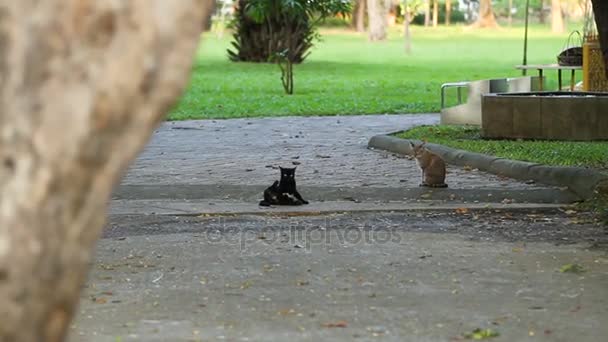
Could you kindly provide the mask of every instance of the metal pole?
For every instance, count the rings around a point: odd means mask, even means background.
[[[526,0],[525,13],[525,29],[524,42],[523,63],[522,63],[524,66],[527,65],[527,56],[528,40],[528,36],[529,16],[529,0]],[[527,71],[524,67],[523,72],[524,77],[527,73]]]

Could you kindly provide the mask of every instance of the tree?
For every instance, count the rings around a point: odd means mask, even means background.
[[[404,0],[402,5],[403,9],[404,17],[404,46],[406,54],[410,54],[411,52],[411,42],[410,23],[411,19],[410,10],[407,0]]]
[[[491,0],[480,0],[479,5],[479,17],[476,23],[472,26],[485,28],[486,27],[492,28],[498,26],[493,10]]]
[[[352,20],[352,25],[356,30],[358,32],[365,32],[365,22],[366,4],[366,0],[356,0],[355,5],[353,9]]]
[[[74,1],[57,0],[31,1],[0,0],[2,19],[0,32],[0,161],[0,341],[63,341],[75,310],[96,239],[101,233],[112,188],[179,94],[187,81],[192,60],[199,38],[206,0],[138,0],[110,2],[104,0]]]
[[[433,21],[433,27],[437,27],[438,25],[438,0],[433,0],[433,18],[432,23]]]
[[[560,0],[552,0],[551,7],[551,15],[552,19],[551,22],[552,32],[555,33],[563,33],[564,31],[564,22],[562,9]]]
[[[452,5],[451,0],[446,0],[445,3],[446,10],[445,21],[445,25],[447,26],[451,25],[450,24]]]
[[[342,0],[239,0],[236,13],[232,46],[234,50],[228,50],[229,58],[234,61],[261,62],[274,62],[274,55],[288,50],[292,63],[300,63],[306,58],[316,36],[316,26],[327,17],[339,14],[346,15],[350,10],[350,3]]]
[[[592,2],[594,14],[599,36],[600,43],[603,55],[606,75],[608,78],[608,1],[602,0],[591,0]]]
[[[388,25],[388,11],[391,4],[391,0],[367,0],[368,15],[369,37],[370,41],[378,41],[386,39],[386,29]]]
[[[430,26],[431,15],[430,6],[430,0],[424,0],[424,14],[425,12],[424,21],[424,26]]]

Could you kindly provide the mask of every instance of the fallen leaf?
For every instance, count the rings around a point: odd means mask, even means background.
[[[558,270],[562,273],[582,273],[586,271],[586,270],[582,265],[578,264],[567,264],[565,265],[564,265]]]
[[[470,333],[465,334],[464,337],[468,339],[479,340],[487,339],[497,337],[500,335],[497,331],[490,329],[484,329],[476,328]]]
[[[342,320],[341,321],[326,323],[322,324],[323,327],[328,328],[346,328],[348,324],[346,321]]]
[[[469,210],[468,208],[459,208],[455,209],[455,211],[457,214],[466,214],[470,211]]]
[[[471,166],[467,165],[466,164],[463,168],[464,171],[472,171],[473,168]]]
[[[102,297],[98,297],[100,298],[95,298],[94,302],[97,304],[105,304],[107,303],[107,299]]]

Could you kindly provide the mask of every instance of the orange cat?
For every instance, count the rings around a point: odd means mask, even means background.
[[[414,157],[422,171],[422,182],[419,186],[429,187],[444,188],[448,186],[445,182],[446,170],[446,163],[437,155],[428,150],[425,146],[425,141],[421,144],[416,145],[410,142]]]

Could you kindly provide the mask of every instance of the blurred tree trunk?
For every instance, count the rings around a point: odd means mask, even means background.
[[[606,75],[608,78],[608,1],[604,0],[592,0],[594,14],[599,36],[600,43],[604,59]]]
[[[388,22],[388,11],[392,0],[367,0],[368,17],[369,37],[370,41],[378,41],[386,39]]]
[[[508,5],[508,24],[511,28],[512,24],[512,14],[513,4],[513,0],[509,0]]]
[[[433,0],[433,27],[437,27],[438,25],[438,0]]]
[[[545,24],[545,15],[544,6],[545,0],[540,0],[539,3],[539,23],[541,24]]]
[[[102,230],[111,189],[181,92],[188,79],[193,56],[199,40],[206,0],[123,0],[119,1],[93,0],[68,1],[64,0],[28,1],[0,0],[0,133],[0,327],[0,342],[63,342],[76,307],[95,243]]]
[[[358,32],[364,32],[365,30],[365,20],[366,4],[366,0],[357,0],[353,9],[352,20],[352,27]]]
[[[493,28],[498,26],[494,13],[491,0],[480,0],[479,7],[479,17],[476,23],[473,24],[474,27],[479,27],[486,28],[484,27]]]
[[[404,0],[404,7],[403,5],[404,11],[404,46],[406,54],[410,55],[411,51],[411,42],[410,21],[411,21],[409,8],[408,7],[407,0]]]
[[[564,22],[561,4],[561,0],[552,0],[551,7],[551,15],[552,19],[551,22],[552,32],[555,33],[563,33],[564,31]]]
[[[448,26],[450,25],[451,10],[452,6],[451,0],[446,0],[445,4],[446,8],[445,25]]]
[[[426,27],[430,26],[431,20],[430,3],[429,1],[431,0],[424,0],[424,9],[425,11],[424,24]]]

